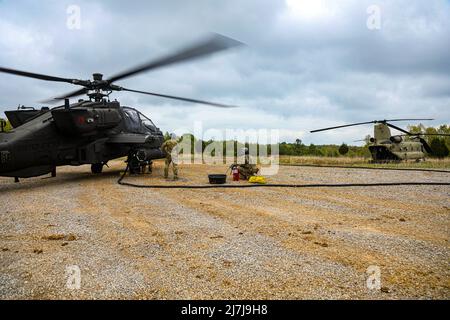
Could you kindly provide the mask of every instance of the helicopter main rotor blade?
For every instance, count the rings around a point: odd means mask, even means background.
[[[426,121],[430,121],[435,119],[419,119],[415,118],[417,119],[399,119],[381,120],[377,120],[366,122],[356,123],[339,126],[332,127],[326,128],[310,131],[312,133],[317,132],[334,129],[346,127],[361,125],[365,124],[380,123],[384,123],[388,125],[389,125],[387,122],[400,121],[422,121],[420,120]],[[399,129],[399,128],[392,125],[391,125],[394,129],[394,126],[396,129],[409,134],[410,133],[403,130],[404,129]]]
[[[419,138],[419,141],[423,144],[424,148],[427,152],[428,153],[430,154],[434,152],[433,151],[432,149],[425,139],[421,138]]]
[[[450,136],[450,134],[435,134],[419,133],[411,133],[410,135],[404,134],[406,135],[400,135],[403,136]]]
[[[325,128],[313,130],[309,132],[312,133],[323,131],[335,129],[340,128],[354,126],[368,124],[374,123],[374,121],[368,121],[370,122],[365,122],[349,124],[345,125],[338,126]]]
[[[74,83],[75,79],[64,78],[52,76],[41,74],[33,73],[25,71],[18,70],[7,68],[0,67],[0,72],[5,73],[32,78],[48,81],[65,82],[70,83]]]
[[[389,123],[385,123],[386,125],[399,131],[404,133],[409,136],[413,135],[412,133],[401,128],[396,126]]]
[[[172,64],[190,60],[211,54],[220,51],[244,44],[236,40],[215,33],[214,36],[210,38],[171,55],[143,64],[120,73],[112,77],[107,80],[109,83],[141,73]]]
[[[121,88],[122,91],[127,91],[131,92],[145,94],[160,97],[171,99],[184,101],[189,102],[202,104],[216,107],[225,108],[236,108],[237,106],[221,104],[219,103],[210,102],[202,100],[187,98],[156,93],[143,91],[124,88]]]
[[[385,122],[402,121],[431,121],[435,119],[427,119],[415,118],[413,119],[397,119],[381,120],[376,121],[379,122]]]
[[[57,101],[63,100],[67,98],[73,97],[81,95],[88,93],[89,90],[87,88],[84,88],[68,93],[59,97],[53,98],[46,100],[41,101],[41,103],[45,103],[49,104],[59,102]]]

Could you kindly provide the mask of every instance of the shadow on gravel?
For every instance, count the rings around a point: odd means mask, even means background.
[[[0,186],[0,193],[4,194],[9,192],[30,190],[31,189],[62,185],[60,186],[69,186],[74,183],[90,181],[108,181],[106,182],[115,184],[115,180],[110,178],[119,178],[120,174],[124,170],[112,170],[110,171],[106,171],[100,174],[93,174],[89,172],[65,172],[57,174],[57,176],[53,178],[48,176],[29,178],[22,178],[19,183],[14,183],[14,178],[10,178],[10,182],[9,184],[7,178],[2,179]]]

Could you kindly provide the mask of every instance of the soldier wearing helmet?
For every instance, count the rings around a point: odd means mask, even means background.
[[[238,168],[240,177],[240,179],[244,179],[247,180],[252,176],[256,175],[259,171],[255,163],[251,163],[253,162],[250,156],[248,148],[243,148],[239,151],[241,155],[245,155],[245,159],[243,164],[238,164]]]
[[[161,145],[161,149],[165,154],[166,158],[165,161],[164,176],[167,180],[169,173],[169,168],[172,163],[174,180],[178,180],[178,170],[177,159],[174,159],[174,156],[177,156],[172,154],[178,143],[176,135],[172,133],[170,139],[164,142],[162,146]]]

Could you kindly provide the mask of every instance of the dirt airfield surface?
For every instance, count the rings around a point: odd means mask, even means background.
[[[402,299],[407,298],[450,299],[450,248],[449,244],[450,210],[450,186],[409,186],[302,189],[266,188],[232,189],[142,189],[120,186],[116,183],[124,163],[115,160],[100,176],[91,175],[89,166],[58,168],[57,178],[33,178],[14,183],[12,178],[0,178],[0,299],[341,299]],[[269,182],[290,183],[410,182],[415,181],[450,182],[450,173],[414,172],[282,166],[277,176],[269,177]],[[162,179],[163,162],[156,162],[153,174],[135,177],[126,177],[126,181],[141,184],[202,184],[207,182],[207,173],[223,173],[227,166],[181,165],[179,183]],[[367,288],[368,270],[371,265],[381,270],[381,290],[371,290]],[[73,266],[80,269],[80,289],[73,288]]]

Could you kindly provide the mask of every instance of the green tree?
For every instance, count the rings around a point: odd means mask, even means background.
[[[6,132],[12,129],[12,128],[8,120],[5,120],[0,118],[0,133],[1,131]]]
[[[315,145],[311,143],[309,146],[308,150],[308,154],[311,155],[315,155],[317,152],[317,147]]]
[[[345,155],[349,152],[349,148],[344,142],[339,148],[338,150],[339,154],[344,155]]]
[[[449,154],[449,149],[445,143],[445,140],[443,139],[437,138],[433,138],[430,144],[430,146],[432,150],[432,156],[439,158],[443,158],[448,156]]]
[[[295,155],[301,155],[302,151],[301,153],[302,147],[302,140],[298,138],[295,141]]]
[[[169,132],[166,131],[164,134],[164,141],[170,140],[171,137],[170,136]]]

